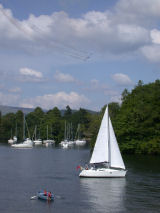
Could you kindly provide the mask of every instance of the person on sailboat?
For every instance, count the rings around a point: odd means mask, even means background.
[[[88,170],[88,164],[86,164],[85,167],[86,170]]]
[[[51,192],[48,192],[48,200],[51,200],[52,195]]]

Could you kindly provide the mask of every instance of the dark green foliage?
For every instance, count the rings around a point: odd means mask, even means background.
[[[72,114],[72,110],[71,109],[67,104],[66,109],[64,115],[65,118],[68,119],[69,119]]]
[[[120,108],[120,110],[114,123],[115,125],[115,129],[117,136],[119,142],[123,151],[127,153],[131,153],[154,154],[160,154],[160,147],[158,138],[160,138],[160,82],[158,79],[155,83],[151,83],[146,85],[143,85],[142,81],[139,81],[137,86],[133,89],[131,93],[128,93],[125,97]]]

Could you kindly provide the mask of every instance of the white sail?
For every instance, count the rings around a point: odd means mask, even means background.
[[[91,160],[90,158],[90,163],[96,163],[105,162],[109,162],[109,158],[108,151],[109,153],[108,146],[108,137],[109,139],[108,134],[108,108],[107,106],[101,123],[101,124],[97,138],[94,149],[92,155]]]
[[[109,117],[108,108],[108,106],[107,106],[103,117],[99,131],[95,145],[92,156],[90,162],[91,163],[95,163],[108,162],[111,168],[112,167],[126,169],[119,149],[117,141],[112,125],[111,121]]]
[[[110,140],[109,138],[110,155],[110,166],[112,167],[125,169],[125,166],[121,155],[117,141],[112,125],[110,118],[109,119],[109,136]]]

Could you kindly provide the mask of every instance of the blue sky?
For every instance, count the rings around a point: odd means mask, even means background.
[[[64,109],[68,105],[73,109],[85,108],[95,110],[99,110],[106,104],[113,101],[120,102],[121,98],[121,94],[126,87],[129,90],[133,89],[140,79],[145,83],[153,82],[160,77],[160,0],[97,0],[26,0],[0,0],[0,104],[5,105],[24,107],[34,107],[39,106],[45,109],[51,109],[56,106],[60,109]]]

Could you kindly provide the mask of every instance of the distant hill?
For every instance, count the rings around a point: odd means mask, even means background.
[[[3,116],[4,115],[8,113],[15,113],[19,110],[20,110],[24,113],[27,114],[35,110],[33,109],[35,108],[28,108],[16,107],[8,106],[0,105],[0,110]]]
[[[8,106],[0,105],[0,110],[3,116],[4,115],[8,113],[15,113],[19,110],[20,110],[24,113],[27,114],[34,111],[36,109],[34,108],[28,108],[16,107]],[[98,112],[86,109],[86,111],[87,111],[92,114],[94,114],[98,113]],[[65,111],[63,108],[62,110],[59,111],[61,111],[61,115],[64,115]],[[43,109],[44,113],[45,112],[48,111]],[[72,112],[78,111],[76,110],[72,110]]]

